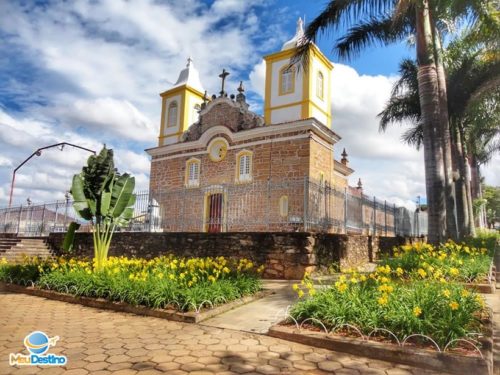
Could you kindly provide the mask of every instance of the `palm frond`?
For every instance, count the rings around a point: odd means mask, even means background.
[[[400,77],[394,85],[392,89],[391,96],[396,96],[408,91],[416,93],[418,96],[418,68],[416,63],[413,59],[405,58],[400,62],[398,72],[399,70]]]
[[[419,123],[404,132],[401,137],[401,140],[405,143],[411,146],[415,146],[417,150],[419,150],[423,143],[423,137],[424,139],[423,130],[423,124]]]
[[[334,50],[340,58],[349,59],[358,55],[362,50],[368,46],[377,45],[388,45],[397,41],[404,40],[408,35],[414,31],[413,23],[406,22],[406,19],[399,19],[395,21],[390,15],[380,17],[371,17],[366,21],[360,23],[350,28],[345,35],[337,40],[335,45]]]
[[[397,123],[401,124],[406,121],[415,124],[420,122],[421,115],[418,94],[418,92],[410,95],[398,96],[392,96],[382,111],[377,115],[380,119],[379,124],[379,132],[385,132],[389,124]]]
[[[329,29],[335,31],[345,27],[349,27],[352,23],[361,18],[390,12],[394,6],[395,0],[331,0],[323,11],[307,26],[304,36],[300,42],[297,50],[291,60],[293,64],[297,64],[305,66],[308,62],[309,52],[309,48],[312,43],[315,43],[318,37]]]

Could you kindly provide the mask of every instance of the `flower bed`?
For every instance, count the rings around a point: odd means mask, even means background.
[[[474,247],[467,244],[457,244],[450,241],[445,244],[438,247],[423,243],[418,243],[411,245],[405,245],[395,249],[391,257],[387,256],[381,260],[381,266],[388,266],[391,270],[390,276],[397,278],[410,279],[426,279],[435,280],[443,282],[480,283],[490,283],[493,250],[485,247]]]
[[[223,257],[213,258],[177,258],[170,255],[149,260],[110,257],[107,261],[102,271],[94,271],[92,261],[60,258],[54,261],[40,261],[36,258],[27,258],[23,264],[10,264],[3,261],[0,265],[0,281],[24,285],[31,285],[44,289],[48,289],[77,296],[103,298],[109,301],[123,302],[136,306],[140,305],[152,308],[173,309],[180,311],[198,310],[203,306],[216,306],[258,292],[262,286],[259,275],[263,267],[257,268],[251,261],[227,259]]]
[[[483,322],[488,319],[489,314],[480,295],[468,289],[466,284],[480,285],[484,281],[491,281],[492,273],[491,263],[497,238],[472,239],[468,244],[447,243],[437,247],[421,243],[403,246],[394,250],[392,256],[383,258],[375,272],[362,274],[352,270],[345,271],[329,285],[315,286],[309,276],[294,288],[301,299],[288,311],[288,324],[311,330],[318,329],[338,335],[376,338],[381,342],[405,343],[424,348],[434,347],[439,351],[445,348],[462,354],[481,355],[477,350],[481,345],[475,340],[484,334]]]
[[[457,284],[428,280],[415,280],[411,282],[397,281],[388,277],[393,270],[388,266],[384,266],[367,276],[358,274],[354,272],[342,275],[332,286],[316,288],[308,279],[303,280],[302,286],[294,285],[300,297],[308,293],[308,298],[302,299],[290,309],[289,314],[299,323],[310,319],[309,323],[325,327],[328,331],[348,328],[350,324],[366,336],[375,329],[388,330],[401,341],[413,334],[426,335],[442,348],[458,339],[468,339],[474,334],[481,332],[481,319],[485,317],[484,301],[481,296]],[[423,339],[422,344],[433,344],[429,339]]]

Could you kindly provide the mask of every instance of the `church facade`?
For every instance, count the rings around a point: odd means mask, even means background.
[[[291,59],[303,34],[302,20],[298,20],[296,35],[277,52],[264,57],[266,64],[265,94],[263,117],[250,111],[242,83],[237,89],[237,95],[228,95],[224,87],[227,71],[221,74],[222,88],[219,94],[208,98],[192,60],[188,59],[186,68],[182,70],[175,85],[162,94],[162,113],[158,146],[147,150],[151,158],[150,193],[160,211],[158,230],[171,231],[219,232],[232,231],[278,231],[307,230],[309,224],[322,223],[327,226],[333,223],[332,212],[340,218],[345,214],[343,199],[347,191],[361,196],[360,189],[349,188],[348,177],[354,171],[349,167],[345,150],[341,161],[335,160],[333,150],[340,137],[331,128],[331,77],[333,65],[315,45],[310,47],[308,63],[299,68],[291,64]]]

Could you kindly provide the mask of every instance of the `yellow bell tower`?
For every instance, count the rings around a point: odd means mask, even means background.
[[[266,70],[264,115],[266,124],[280,123],[314,117],[329,128],[331,124],[331,73],[333,69],[333,65],[319,49],[313,43],[310,48],[308,64],[304,67],[290,66],[290,62],[304,34],[302,18],[298,18],[295,36],[283,45],[281,51],[265,56]]]
[[[173,87],[160,94],[162,101],[161,121],[159,139],[159,146],[177,143],[180,139],[183,132],[187,130],[190,125],[198,121],[199,111],[203,102],[204,90],[201,84],[198,71],[195,69],[192,58],[188,58],[186,68],[181,71],[177,81]]]

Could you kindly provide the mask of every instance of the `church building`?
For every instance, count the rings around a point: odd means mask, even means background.
[[[221,91],[216,95],[209,96],[203,87],[193,61],[189,58],[175,85],[162,93],[161,124],[157,147],[146,150],[151,157],[150,192],[160,212],[158,230],[204,232],[259,231],[285,231],[308,230],[308,225],[320,223],[324,210],[335,211],[342,217],[343,195],[347,190],[356,190],[348,186],[348,177],[354,171],[349,167],[345,150],[340,161],[334,159],[334,148],[340,137],[332,128],[331,103],[331,77],[334,66],[315,45],[311,45],[307,63],[300,68],[290,63],[303,34],[303,23],[299,18],[295,37],[283,44],[281,50],[264,57],[266,65],[265,93],[263,116],[250,111],[243,84],[236,88],[237,94],[228,94],[225,81],[229,73],[223,70],[221,76]],[[326,189],[338,192],[340,207],[334,207],[336,202],[325,199],[322,193]]]

